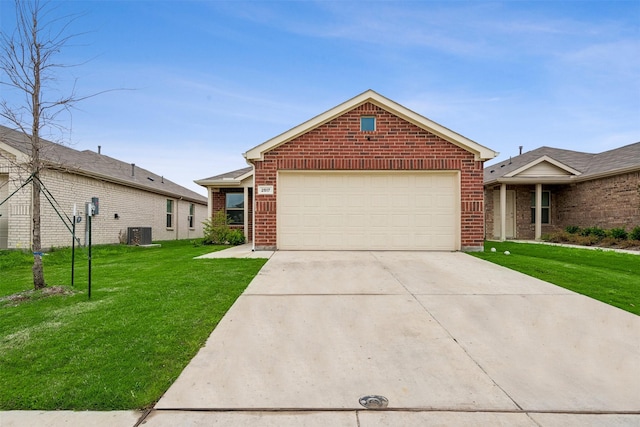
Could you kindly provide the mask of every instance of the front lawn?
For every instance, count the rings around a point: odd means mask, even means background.
[[[196,246],[187,241],[172,241],[153,248],[102,246],[93,248],[92,300],[87,299],[87,251],[83,248],[76,253],[75,287],[70,289],[70,249],[58,250],[44,257],[45,277],[49,286],[62,285],[65,292],[51,296],[25,294],[20,298],[14,297],[17,292],[31,289],[31,257],[20,252],[0,251],[0,392],[0,410],[21,409],[51,410],[55,409],[96,410],[135,409],[148,407],[157,401],[202,346],[221,318],[265,263],[265,259],[216,259],[194,260],[193,257],[221,248]]]
[[[561,247],[548,245],[507,242],[485,242],[485,252],[469,253],[472,255],[557,285],[617,307],[640,316],[640,255],[627,254],[608,251]],[[509,251],[511,255],[505,255],[504,251]],[[491,248],[496,248],[496,252],[491,252]]]

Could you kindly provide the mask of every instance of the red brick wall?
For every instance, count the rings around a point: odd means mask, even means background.
[[[256,248],[274,248],[276,244],[276,224],[277,170],[459,170],[461,174],[461,246],[478,248],[483,246],[484,230],[483,184],[483,162],[475,161],[473,154],[430,133],[372,104],[367,103],[291,141],[265,153],[264,160],[255,162],[255,185],[273,185],[274,195],[261,195],[256,197]],[[360,132],[360,119],[361,115],[374,115],[376,119],[376,132]]]
[[[226,193],[243,193],[245,189],[241,188],[223,188],[218,192],[212,192],[212,209],[211,216],[220,210],[225,210],[226,206]],[[253,214],[252,197],[252,190],[250,187],[248,197],[248,211],[249,229],[246,238],[247,242],[252,240],[252,230],[251,223]],[[244,231],[244,225],[231,225],[230,228],[235,229],[239,229]]]

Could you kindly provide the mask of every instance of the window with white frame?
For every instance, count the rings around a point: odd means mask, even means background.
[[[542,191],[541,216],[541,224],[550,224],[550,191]],[[536,221],[535,212],[536,214],[536,193],[531,191],[531,222],[533,225]]]
[[[188,225],[188,227],[191,229],[195,228],[194,227],[195,206],[193,203],[192,203],[190,204],[189,205]]]
[[[361,124],[360,130],[363,131],[375,131],[376,129],[376,118],[373,116],[361,116],[360,124]]]
[[[231,225],[244,225],[244,193],[226,193],[226,213]]]
[[[173,226],[173,219],[174,201],[170,199],[166,199],[166,227],[168,228],[172,228]]]

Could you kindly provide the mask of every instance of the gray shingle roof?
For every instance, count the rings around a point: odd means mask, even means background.
[[[88,150],[80,151],[49,141],[41,139],[42,148],[41,153],[42,160],[50,167],[67,171],[71,173],[91,176],[100,179],[172,197],[179,198],[203,204],[207,203],[207,198],[193,191],[179,185],[161,176],[140,167]],[[22,133],[0,125],[0,142],[4,143],[17,150],[26,154],[30,154],[30,139]]]
[[[252,171],[252,167],[251,166],[217,175],[210,177],[204,178],[197,181],[214,181],[228,179],[237,179],[246,174]]]
[[[613,174],[635,168],[640,169],[640,142],[596,154],[553,148],[544,146],[526,153],[484,168],[484,184],[491,183],[520,168],[544,156],[551,158],[581,173],[580,179],[585,180],[605,174]]]

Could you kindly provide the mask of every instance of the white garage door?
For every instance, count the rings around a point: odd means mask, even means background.
[[[459,250],[459,192],[459,176],[457,172],[319,172],[295,172],[283,171],[278,174],[277,219],[278,249],[294,250]]]

